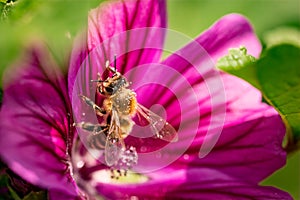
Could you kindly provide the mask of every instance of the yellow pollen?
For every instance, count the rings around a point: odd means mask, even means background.
[[[120,176],[117,178],[112,178],[111,175],[112,175],[111,170],[107,169],[103,169],[93,173],[92,176],[92,180],[94,180],[96,182],[100,182],[104,183],[120,185],[133,184],[144,183],[148,181],[149,179],[147,176],[133,172],[134,171],[127,171],[126,176]]]

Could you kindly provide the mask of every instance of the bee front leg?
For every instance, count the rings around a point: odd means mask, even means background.
[[[87,97],[83,95],[79,95],[84,102],[88,105],[93,108],[93,109],[97,115],[102,116],[106,114],[106,111],[102,108],[100,107],[90,99]]]

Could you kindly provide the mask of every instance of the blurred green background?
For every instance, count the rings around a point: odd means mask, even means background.
[[[181,31],[191,36],[195,36],[205,29],[212,25],[217,19],[226,14],[234,12],[244,14],[252,22],[258,36],[262,37],[265,32],[280,26],[290,26],[299,28],[300,24],[300,0],[168,0],[169,20],[169,27],[179,31]]]
[[[66,55],[70,52],[72,41],[76,35],[86,24],[86,18],[88,10],[98,5],[100,1],[96,0],[23,0],[14,1],[12,0],[0,0],[0,9],[1,13],[0,20],[0,76],[2,77],[3,70],[17,57],[26,43],[39,37],[46,40],[49,48],[62,67],[66,59]],[[191,37],[195,37],[214,23],[219,18],[226,14],[234,12],[244,14],[252,23],[257,33],[263,44],[265,44],[266,34],[279,27],[291,27],[299,30],[300,24],[300,0],[168,0],[168,23],[170,28],[185,34]],[[263,182],[264,185],[273,185],[283,189],[291,193],[295,199],[300,199],[300,175],[299,171],[300,167],[300,152],[289,155],[287,166],[275,173],[274,175]]]

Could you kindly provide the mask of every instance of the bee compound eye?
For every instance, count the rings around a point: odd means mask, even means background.
[[[112,89],[114,88],[109,87],[105,87],[105,91],[110,94],[112,94],[114,90]]]

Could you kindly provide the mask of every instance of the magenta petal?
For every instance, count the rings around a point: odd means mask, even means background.
[[[44,187],[61,190],[71,195],[76,195],[75,186],[70,175],[67,163],[68,160],[66,142],[67,138],[71,139],[73,135],[69,135],[69,121],[68,116],[70,105],[67,94],[65,79],[52,58],[43,48],[35,48],[28,50],[23,59],[13,68],[8,70],[4,77],[4,91],[3,102],[0,114],[0,132],[1,136],[0,145],[0,153],[2,158],[6,161],[10,168],[23,178],[31,183]]]
[[[210,167],[221,166],[220,170],[242,180],[246,180],[255,182],[259,182],[284,165],[286,158],[286,154],[282,147],[282,143],[285,132],[285,128],[283,123],[277,112],[271,107],[261,102],[261,95],[259,91],[243,80],[227,74],[221,73],[222,82],[224,91],[216,91],[211,93],[207,88],[213,87],[223,89],[219,85],[213,83],[218,83],[220,77],[211,75],[209,83],[207,79],[194,85],[195,92],[199,94],[195,104],[191,94],[187,95],[188,87],[184,88],[183,82],[175,82],[168,87],[171,90],[173,85],[178,84],[182,86],[186,93],[182,92],[178,89],[173,90],[176,97],[171,94],[165,92],[161,98],[154,99],[153,102],[164,105],[167,112],[168,122],[177,128],[183,124],[183,128],[178,130],[179,138],[177,142],[170,144],[171,148],[168,153],[172,155],[167,157],[177,156],[181,152],[181,158],[173,164],[178,167],[184,167],[188,165],[203,167],[202,166]],[[160,87],[156,86],[154,90],[153,97],[160,97]],[[200,120],[199,127],[192,126],[192,122]],[[218,98],[222,92],[226,94],[226,99]],[[169,104],[164,104],[163,99],[169,97]],[[196,137],[192,144],[191,143],[197,133]],[[144,104],[148,103],[146,98]],[[159,159],[158,164],[163,159]],[[217,141],[216,145],[213,141]]]
[[[272,107],[260,102],[262,98],[260,92],[244,81],[238,78],[226,74],[223,76],[227,97],[227,105],[226,120],[223,131],[216,148],[217,148],[216,154],[211,156],[220,161],[220,165],[227,162],[232,163],[236,166],[234,172],[225,165],[224,170],[232,171],[237,176],[258,182],[270,175],[275,171],[285,165],[286,159],[286,153],[282,147],[283,138],[285,134],[285,125],[277,112]],[[226,162],[223,155],[218,154],[221,152],[227,152],[228,158]]]
[[[145,183],[126,185],[99,184],[97,188],[100,193],[111,199],[128,199],[131,197],[135,197],[143,199],[201,199],[205,200],[218,199],[233,199],[242,200],[253,199],[264,200],[268,199],[281,200],[292,200],[291,196],[287,193],[271,187],[265,187],[254,184],[253,185],[243,181],[239,180],[219,171],[218,169],[212,168],[196,167],[198,168],[194,168],[171,170],[162,170],[158,173],[149,174],[151,179]]]
[[[170,192],[166,195],[168,198],[185,199],[201,199],[205,200],[216,199],[225,199],[246,200],[250,199],[263,200],[292,200],[292,197],[287,193],[278,189],[271,187],[260,186],[255,184],[250,184],[242,180],[236,179],[229,175],[215,168],[203,168],[191,168],[187,169],[186,176],[186,182],[178,187],[178,188]]]
[[[181,49],[176,53],[167,58],[164,62],[170,66],[178,66],[174,68],[184,72],[191,64],[186,62],[183,58],[187,57],[195,59],[192,64],[197,63],[203,62],[203,57],[199,49],[198,45],[202,47],[206,52],[204,53],[209,55],[214,62],[215,62],[220,58],[228,53],[228,48],[237,48],[241,46],[241,45],[246,47],[249,54],[258,57],[261,51],[261,45],[250,24],[243,16],[236,14],[230,14],[223,17],[219,20],[207,30],[199,35],[195,40]]]
[[[261,51],[261,45],[250,24],[243,16],[236,14],[231,14],[223,17],[207,30],[201,34],[194,40],[167,58],[163,63],[164,64],[174,68],[184,75],[192,83],[199,82],[203,78],[213,72],[213,69],[210,65],[223,56],[228,53],[228,49],[239,47],[242,45],[246,47],[249,54],[258,57]],[[198,67],[198,71],[200,72],[202,77],[199,77],[199,73],[192,68]]]
[[[93,49],[98,48],[99,50],[97,55],[92,55],[97,62],[97,64],[93,63],[92,68],[89,73],[94,73],[95,74],[100,71],[96,68],[102,67],[103,69],[107,60],[113,62],[115,54],[118,58],[117,65],[118,70],[123,74],[133,67],[146,63],[156,62],[160,59],[164,36],[164,31],[149,31],[146,29],[138,34],[130,34],[129,30],[149,27],[164,28],[166,27],[166,6],[164,0],[130,0],[128,1],[118,1],[106,2],[90,12],[88,23],[88,29],[86,38],[80,38],[76,43],[76,45],[72,53],[69,71],[68,83],[69,85],[69,95],[72,96],[73,87],[79,67],[86,64],[89,58],[88,55]],[[154,42],[158,44],[158,47],[150,48],[143,48]],[[130,51],[132,43],[136,48]],[[122,35],[118,37],[119,33]],[[112,40],[110,39],[116,37]]]
[[[91,11],[89,16],[88,33],[88,46],[89,50],[93,49],[105,40],[119,33],[129,30],[138,28],[151,27],[159,27],[163,28],[166,27],[166,9],[164,0],[144,0],[140,1],[134,0],[127,1],[118,1],[108,2],[103,4],[97,8]],[[136,38],[127,37],[127,39],[132,41]],[[120,45],[126,45],[125,43]]]
[[[158,87],[153,87],[138,95],[142,96],[141,101],[157,103],[164,105],[168,115],[168,122],[177,128],[180,122],[187,120],[194,121],[199,119],[186,111],[200,110],[200,116],[200,124],[196,138],[187,153],[190,159],[181,158],[181,164],[187,165],[193,159],[193,164],[198,166],[207,165],[211,166],[220,165],[227,171],[232,173],[241,178],[257,182],[269,175],[285,164],[285,154],[281,146],[283,136],[285,131],[284,126],[279,116],[272,108],[261,102],[261,94],[257,90],[244,81],[229,75],[221,73],[214,69],[210,56],[214,61],[231,47],[246,46],[250,54],[258,56],[261,49],[259,42],[247,20],[240,15],[232,14],[224,17],[195,40],[166,59],[162,64],[172,68],[184,76],[193,88],[198,100],[196,104],[190,99],[191,95],[185,95],[184,91],[188,91],[186,87],[180,87],[167,94],[166,90]],[[174,152],[178,152],[181,148],[186,148],[189,141],[195,134],[195,129],[183,128],[179,135],[178,143],[173,145]],[[163,78],[165,73],[158,73],[157,80],[172,80],[171,76]],[[181,85],[179,79],[174,79],[168,86]],[[190,108],[180,112],[182,105]],[[174,95],[179,96],[179,107]],[[198,155],[200,149],[201,157],[208,155],[201,160]],[[187,112],[190,116],[183,116]],[[216,146],[212,148],[218,139]],[[177,120],[182,117],[181,121]]]
[[[222,18],[206,31],[199,36],[184,47],[174,53],[161,63],[170,67],[182,74],[188,81],[196,92],[201,103],[201,109],[204,110],[208,108],[207,113],[212,111],[210,103],[212,95],[216,95],[221,94],[220,97],[223,102],[219,102],[219,104],[225,103],[225,98],[226,90],[224,93],[222,86],[223,82],[220,77],[220,75],[214,68],[214,62],[228,52],[228,48],[238,47],[242,45],[248,49],[248,53],[255,56],[259,55],[261,51],[261,46],[250,24],[243,16],[235,14],[230,14]],[[169,99],[173,99],[169,96],[164,94],[164,91],[154,89],[142,95],[147,99],[147,94],[156,94],[164,99],[160,100],[165,102]],[[166,78],[171,80],[172,78],[163,76],[165,74],[158,74],[160,78]],[[177,82],[174,78],[173,83]],[[209,105],[202,105],[206,103]]]
[[[223,17],[213,25],[206,31],[198,36],[196,40],[210,55],[214,61],[227,54],[229,48],[237,48],[241,46],[241,45],[246,47],[250,55],[257,57],[260,55],[261,49],[261,45],[250,24],[247,19],[242,16],[238,14],[230,14]]]
[[[214,87],[218,88],[219,84],[206,85],[205,82],[200,82],[194,86],[195,91],[198,95],[195,102],[195,94],[179,80],[169,85],[168,90],[173,89],[174,93],[169,93],[167,89],[162,89],[156,85],[152,85],[153,89],[153,99],[147,99],[136,90],[141,103],[149,107],[154,103],[162,105],[166,110],[168,122],[174,126],[178,131],[179,138],[177,142],[170,144],[159,152],[164,159],[159,159],[154,152],[152,157],[146,159],[144,154],[139,155],[138,172],[141,168],[146,171],[154,168],[158,166],[165,166],[175,160],[180,156],[179,160],[172,164],[179,168],[185,167],[189,165],[202,167],[203,166],[210,167],[221,166],[220,170],[242,180],[252,181],[257,183],[264,179],[285,164],[286,154],[282,147],[282,143],[285,130],[284,124],[276,111],[272,108],[261,101],[261,96],[260,92],[244,81],[240,79],[230,75],[222,73],[223,87],[224,91],[209,93],[206,87]],[[143,81],[150,79],[153,84],[157,81],[162,84],[163,82],[159,75],[153,77],[148,75]],[[138,143],[130,136],[126,142],[138,148],[135,143]],[[211,76],[211,83],[218,83],[218,76]],[[222,92],[226,94],[226,99],[218,98]],[[150,145],[152,149],[157,145],[157,141]],[[145,91],[151,91],[152,87],[145,87]],[[176,85],[180,85],[184,92],[177,88],[176,90]],[[132,135],[142,132],[133,130]],[[169,78],[167,76],[164,81],[168,82]],[[169,96],[169,101],[163,100]],[[134,87],[138,83],[132,83]],[[198,156],[200,151],[201,157]],[[198,128],[199,118],[200,123]]]
[[[180,166],[184,166],[189,165],[203,167],[208,167],[221,166],[220,170],[242,180],[247,180],[255,182],[259,182],[281,167],[285,164],[286,154],[282,147],[282,143],[285,132],[285,128],[283,123],[277,112],[269,106],[261,102],[261,94],[257,90],[247,83],[242,80],[227,74],[222,74],[224,86],[227,101],[225,106],[226,110],[226,115],[223,122],[214,121],[217,117],[215,113],[201,113],[200,124],[197,136],[187,152],[175,165]],[[218,130],[222,130],[220,135],[216,144],[214,145],[213,138],[218,136]],[[188,139],[188,136],[193,137],[192,131],[186,130],[184,133]],[[206,104],[199,102],[201,109],[209,111],[209,108],[205,109]],[[185,139],[178,142],[178,149],[185,144]],[[198,156],[199,150],[201,155],[207,151],[203,158]],[[207,130],[212,127],[212,131],[208,134]],[[210,138],[205,141],[204,138]],[[216,113],[219,115],[223,113]]]
[[[51,200],[86,200],[87,198],[87,197],[83,192],[82,194],[79,190],[80,196],[79,194],[76,198],[76,196],[73,195],[75,194],[66,193],[66,191],[62,190],[64,191],[60,190],[59,190],[52,189],[48,190],[48,198]]]
[[[248,21],[242,16],[235,14],[231,14],[222,18],[206,31],[193,41],[170,56],[161,63],[164,65],[172,68],[185,77],[197,95],[198,101],[198,107],[200,110],[201,120],[200,118],[201,128],[207,130],[207,126],[213,127],[219,124],[210,124],[213,122],[219,121],[221,126],[224,118],[226,110],[225,108],[226,104],[227,92],[224,88],[220,72],[216,71],[214,67],[214,62],[221,56],[228,52],[228,48],[237,47],[244,45],[248,49],[250,54],[257,56],[260,54],[261,46]],[[165,106],[168,105],[167,109],[172,110],[167,113],[175,117],[178,116],[178,109],[176,109],[176,104],[174,104],[174,97],[166,93],[164,89],[152,87],[139,95],[146,99],[157,103],[161,103]],[[189,101],[189,95],[185,95],[186,88],[178,87],[177,91],[171,91],[174,93],[183,96],[180,100],[183,105],[192,105],[193,102]],[[178,81],[172,77],[168,77],[163,73],[157,75],[158,79],[168,79],[173,82],[168,85],[175,85]],[[171,123],[176,126],[176,123]],[[157,72],[154,70],[153,74]],[[215,117],[212,119],[209,117]],[[243,93],[238,93],[239,95]],[[214,116],[211,115],[212,112]]]

